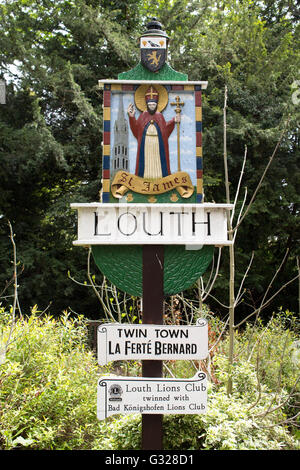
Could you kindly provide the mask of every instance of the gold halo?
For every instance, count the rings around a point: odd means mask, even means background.
[[[137,108],[141,111],[146,111],[147,107],[145,99],[145,95],[150,85],[150,84],[143,84],[138,87],[135,93],[135,104]],[[157,110],[160,112],[164,110],[168,103],[168,93],[165,87],[161,85],[157,84],[153,85],[152,83],[151,85],[158,91],[159,95],[159,98]]]

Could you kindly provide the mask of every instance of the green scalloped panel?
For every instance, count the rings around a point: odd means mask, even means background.
[[[118,74],[118,80],[153,80],[188,81],[188,75],[180,72],[176,71],[166,63],[158,72],[152,72],[148,70],[140,63],[138,65],[129,71]]]
[[[131,245],[120,246],[108,245],[110,246],[99,245],[91,247],[95,263],[106,278],[121,290],[131,295],[138,297],[142,297],[142,246]],[[181,292],[191,287],[206,270],[212,261],[214,246],[205,246],[199,250],[186,250],[184,246],[172,245],[174,246],[165,246],[164,259],[164,295],[172,295]]]
[[[205,245],[201,250],[188,250],[183,246],[172,245],[172,246],[165,246],[165,255],[164,264],[165,268],[164,273],[164,293],[167,295],[173,295],[189,288],[202,276],[210,264],[213,258],[214,246]]]

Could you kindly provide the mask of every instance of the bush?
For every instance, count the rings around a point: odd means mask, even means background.
[[[0,391],[0,443],[2,449],[12,449],[22,447],[33,449],[89,449],[95,437],[101,435],[102,424],[96,419],[96,400],[97,364],[91,352],[86,346],[87,330],[83,316],[72,320],[66,312],[58,321],[50,316],[39,318],[35,310],[28,319],[21,319],[16,322],[8,351],[4,362],[1,366],[0,373],[1,386]],[[9,322],[2,322],[3,342],[9,331]]]
[[[96,401],[97,381],[100,374],[95,358],[86,343],[88,337],[86,320],[80,316],[73,319],[66,313],[58,320],[48,316],[39,317],[35,308],[30,317],[18,319],[13,330],[9,348],[0,368],[0,445],[3,450],[23,448],[40,450],[44,449],[69,450],[77,449],[108,450],[137,450],[141,448],[141,415],[115,416],[103,421],[98,421],[96,415]],[[209,383],[207,413],[202,415],[165,415],[164,420],[164,450],[196,450],[299,449],[299,442],[285,423],[296,403],[288,400],[284,407],[279,406],[294,389],[296,373],[294,347],[297,336],[293,330],[289,329],[281,316],[275,318],[266,326],[259,324],[253,328],[248,327],[236,336],[237,354],[233,370],[234,393],[228,398],[226,391],[227,372],[226,339],[213,359],[214,384]],[[175,376],[194,376],[196,364],[190,361],[174,361],[167,366]],[[8,338],[10,327],[10,318],[3,309],[0,323],[3,343]],[[110,371],[108,366],[101,374]],[[279,365],[278,356],[283,360]],[[136,373],[135,369],[128,372]]]
[[[275,424],[284,418],[282,411],[262,417],[257,416],[265,413],[270,398],[267,392],[259,405],[252,409],[253,402],[249,398],[254,395],[254,390],[249,391],[248,384],[248,395],[236,394],[228,397],[224,387],[210,386],[208,392],[208,404],[207,413],[202,415],[164,415],[164,441],[163,445],[165,450],[295,450],[300,448],[299,443],[288,431],[286,427]],[[141,448],[141,415],[130,415],[114,419],[108,427],[107,437],[99,442],[98,449],[128,450],[137,450]],[[247,366],[243,372],[246,374]]]
[[[252,364],[256,371],[256,383],[262,386],[267,386],[270,392],[277,396],[276,402],[285,402],[284,411],[288,418],[297,413],[299,406],[299,395],[300,391],[299,372],[300,347],[299,336],[299,320],[292,312],[281,310],[275,315],[265,324],[258,319],[255,326],[247,324],[245,330],[236,334],[235,341],[236,360],[246,362]],[[240,378],[236,377],[236,383],[238,384]]]
[[[211,370],[214,372],[215,384],[209,384],[207,413],[202,415],[165,415],[164,420],[164,449],[169,450],[286,450],[300,449],[300,444],[295,431],[288,419],[297,413],[296,399],[299,388],[295,388],[299,372],[297,357],[298,352],[297,320],[291,313],[281,311],[265,325],[258,321],[255,326],[248,324],[244,330],[236,334],[235,341],[236,356],[232,371],[234,391],[231,396],[227,396],[226,389],[229,368],[227,357],[227,338],[224,339],[216,354],[212,358]],[[141,418],[137,415],[116,418],[110,425],[110,431],[105,443],[106,448],[122,450],[140,448],[139,434],[141,425]],[[170,361],[167,368],[176,377],[192,377],[198,364],[188,361]]]
[[[141,437],[142,427],[142,422],[141,415],[134,414],[132,415],[127,415],[109,418],[107,421],[107,425],[105,437],[95,441],[94,444],[93,450],[140,450],[142,445]]]
[[[251,324],[247,324],[246,330],[236,336],[236,341],[239,345],[238,352],[242,357],[253,360],[259,352],[259,368],[262,379],[273,389],[277,387],[278,377],[276,373],[281,369],[281,381],[289,390],[299,371],[298,367],[299,363],[295,357],[297,343],[299,338],[298,334],[299,320],[290,312],[280,310],[278,314],[273,316],[265,326],[261,320],[258,320],[254,329]]]

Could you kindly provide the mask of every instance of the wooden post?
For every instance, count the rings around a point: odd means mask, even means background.
[[[143,318],[143,324],[163,324],[163,288],[164,266],[164,247],[159,245],[143,245],[143,302],[142,306]],[[162,450],[163,446],[163,415],[159,414],[142,414],[142,450]],[[163,360],[144,360],[142,363],[142,373],[143,377],[162,377]]]

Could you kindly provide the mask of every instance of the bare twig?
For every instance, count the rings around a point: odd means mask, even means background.
[[[209,285],[214,271],[215,260],[215,256],[213,255],[209,277],[207,281],[207,286]],[[200,277],[201,281],[201,285],[202,295],[204,294],[204,287],[203,276]]]
[[[242,213],[243,212],[246,201],[247,195],[247,188],[245,188],[244,198],[241,206],[239,214],[237,220],[237,224],[239,223]],[[233,241],[235,242],[235,241],[238,231],[236,231],[238,230],[234,231]]]
[[[201,276],[197,281],[198,292],[199,304],[199,311],[202,316],[203,308],[203,299],[202,295],[204,288],[203,283],[203,279]]]
[[[209,295],[208,293],[208,296],[215,300],[219,305],[226,309],[227,309],[231,308],[229,306],[224,304],[218,299],[210,293]]]
[[[117,307],[118,319],[118,320],[120,324],[122,319],[121,315],[121,311],[120,304],[118,299],[118,295],[117,290],[115,285],[113,288],[113,290],[114,298],[116,302]]]
[[[274,281],[281,269],[281,268],[285,261],[289,253],[289,248],[288,248],[279,266],[274,274],[274,275],[267,288],[264,295],[259,308],[258,310],[257,317],[260,313],[260,310],[259,310],[264,304],[268,293],[271,288]]]
[[[175,377],[172,371],[170,370],[165,361],[163,362],[163,366],[167,371],[173,378]]]
[[[204,291],[202,295],[202,299],[204,302],[211,291],[214,285],[218,275],[219,271],[220,261],[221,259],[222,247],[219,247],[219,250],[217,263],[215,275],[212,281],[210,287],[208,284],[207,287],[207,292]]]
[[[298,272],[299,277],[298,282],[298,312],[300,316],[300,269],[299,258],[298,255],[296,259]]]
[[[230,395],[233,387],[231,369],[232,369],[234,350],[234,343],[235,299],[234,287],[235,277],[235,260],[232,225],[229,210],[227,210],[227,222],[228,238],[232,243],[229,247],[229,277],[230,275],[229,284],[229,349],[228,360],[229,366],[227,386],[227,394]],[[225,181],[226,199],[226,203],[230,205],[230,193],[228,172],[227,153],[227,120],[226,116],[227,100],[227,87],[225,84],[223,115],[223,144],[224,156],[223,154],[224,162]]]
[[[254,201],[258,192],[262,185],[264,179],[269,169],[269,168],[273,161],[280,146],[284,136],[286,132],[289,121],[289,117],[284,123],[284,127],[281,133],[280,137],[268,162],[265,168],[258,184],[244,213],[237,224],[232,230],[232,231],[236,231],[248,213],[251,208]]]
[[[242,294],[241,293],[242,288],[245,280],[247,276],[254,258],[254,252],[252,252],[251,258],[249,263],[242,280],[240,286],[239,290],[237,294],[235,302],[235,307],[239,302],[240,298]]]
[[[224,134],[223,145],[223,150],[224,168],[225,180],[226,202],[230,204],[230,195],[229,184],[228,173],[227,152],[227,125],[226,112],[228,95],[227,91],[228,91],[227,87],[225,84],[224,97],[223,118],[223,130]]]
[[[13,249],[13,285],[14,289],[13,296],[12,314],[11,323],[7,339],[0,352],[1,357],[5,356],[11,341],[12,334],[15,326],[16,311],[18,307],[21,314],[18,298],[18,286],[17,253],[16,245],[14,239],[14,235],[12,225],[8,219],[8,224],[10,233],[9,237],[11,241]]]
[[[299,411],[296,415],[290,418],[288,418],[279,422],[266,426],[267,425],[260,425],[260,427],[266,429],[273,428],[277,426],[288,425],[292,425],[295,427],[300,427],[298,423],[294,420],[300,415],[300,413]]]
[[[285,406],[293,395],[294,391],[295,390],[300,379],[300,376],[298,376],[293,387],[291,391],[288,395],[286,399],[278,405],[272,409],[269,408],[267,411],[265,411],[262,413],[255,416],[257,418],[261,417],[265,417],[268,414],[272,413]]]
[[[90,273],[90,262],[91,252],[91,248],[89,248],[87,264],[87,272],[88,278],[95,293],[103,308],[107,320],[109,320],[109,318],[114,322],[115,320],[112,314],[110,309],[107,306],[103,300],[103,297],[99,293],[95,286]]]
[[[260,353],[260,339],[259,341],[257,354],[256,365],[256,375],[257,379],[258,395],[256,401],[249,407],[247,411],[254,408],[259,402],[261,398],[261,385],[259,377],[259,371]]]
[[[14,289],[14,296],[13,309],[12,316],[13,314],[13,319],[12,323],[14,324],[15,319],[16,309],[18,301],[18,281],[17,262],[17,258],[16,243],[15,245],[13,230],[11,224],[9,220],[8,223],[10,231],[10,238],[13,248],[13,262],[14,270],[13,275],[14,285],[13,283]],[[10,334],[11,336],[11,331]]]
[[[296,276],[289,281],[287,282],[278,289],[263,305],[260,305],[260,307],[256,309],[239,323],[240,324],[235,325],[235,328],[238,328],[243,324],[250,318],[257,314],[259,311],[259,313],[268,305],[269,305],[272,300],[285,288],[294,281],[299,278],[299,274],[296,275],[298,276]]]
[[[209,350],[209,354],[216,348],[218,344],[221,340],[223,335],[224,334],[228,324],[229,320],[229,315],[220,334],[217,340],[216,341]]]
[[[233,206],[234,206],[232,211],[231,218],[231,224],[233,223],[234,215],[239,193],[242,180],[247,157],[247,146],[245,146],[244,156],[243,161],[242,168],[240,174],[239,180],[236,192]]]

